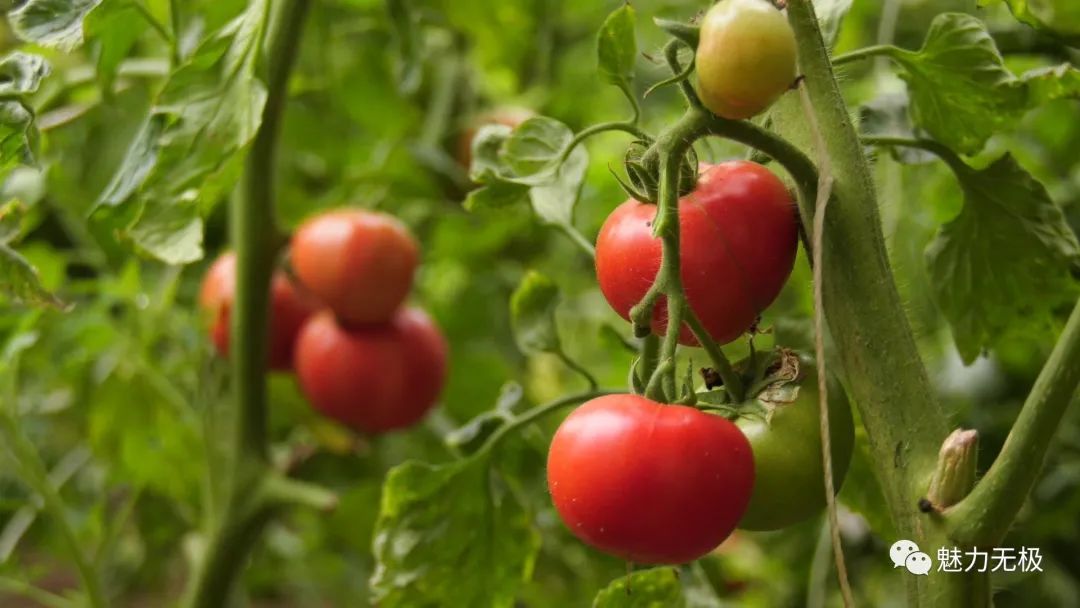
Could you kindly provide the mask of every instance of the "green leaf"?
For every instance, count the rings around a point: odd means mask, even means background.
[[[964,196],[964,204],[958,216],[943,227],[928,248],[926,254],[937,302],[950,323],[959,352],[965,362],[971,362],[1014,324],[1045,321],[1056,306],[1073,302],[1078,291],[1077,282],[1069,275],[1073,269],[1080,268],[1080,247],[1062,212],[1051,199],[1044,186],[1027,173],[1009,154],[984,169],[973,169],[953,158],[949,164],[959,178]]]
[[[203,257],[202,247],[203,221],[195,204],[178,203],[171,205],[149,205],[135,224],[130,228],[129,235],[140,249],[160,260],[169,264],[182,264],[197,261]]]
[[[587,151],[579,145],[559,168],[553,180],[549,184],[534,186],[528,191],[534,211],[542,221],[555,225],[571,225],[575,206],[588,168],[589,158]]]
[[[424,606],[476,606],[511,607],[520,584],[530,579],[540,540],[528,514],[512,495],[500,488],[486,458],[473,458],[436,467],[414,461],[405,463],[389,471],[384,486],[380,514],[375,529],[374,552],[377,564],[371,581],[374,603],[384,608]],[[484,574],[476,577],[462,576],[463,572]]]
[[[902,66],[901,77],[908,83],[911,99],[911,113],[916,124],[953,150],[965,154],[977,154],[992,135],[1011,126],[1031,108],[1056,99],[1080,96],[1080,72],[1068,64],[1029,72],[1018,78],[1008,70],[984,24],[970,14],[946,13],[934,19],[922,48],[916,52],[897,50],[890,55]]]
[[[104,4],[89,14],[84,23],[85,35],[90,39],[97,66],[97,77],[106,91],[111,87],[121,63],[128,55],[147,27],[147,16],[135,8],[132,4],[111,1]]]
[[[48,47],[54,47],[68,53],[83,43],[83,21],[90,12],[102,2],[102,0],[29,0],[9,13],[9,20],[13,31],[20,39]]]
[[[30,145],[31,132],[34,132],[33,116],[30,111],[20,100],[0,101],[0,178],[6,178],[8,171],[21,162],[31,162],[33,157]]]
[[[557,352],[561,348],[554,314],[560,298],[559,287],[545,275],[529,270],[511,297],[510,305],[511,313],[511,321],[516,341],[520,350],[526,355],[546,352]]]
[[[8,245],[21,236],[23,219],[26,213],[26,207],[19,200],[11,200],[0,207],[0,245]]]
[[[475,182],[483,184],[499,179],[504,170],[500,152],[504,143],[510,136],[513,129],[507,125],[497,124],[489,124],[483,126],[478,130],[471,143],[471,155],[470,178]]]
[[[668,567],[663,567],[634,572],[613,581],[595,597],[592,608],[679,608],[687,606],[677,569]]]
[[[463,203],[464,208],[469,211],[486,211],[506,208],[524,202],[529,192],[529,187],[510,182],[496,181],[491,184],[470,191]]]
[[[250,4],[244,13],[200,46],[192,56],[170,76],[141,132],[132,142],[125,160],[95,205],[95,213],[107,207],[118,208],[107,215],[114,217],[133,209],[138,210],[124,232],[140,250],[169,263],[187,263],[202,257],[202,218],[232,190],[240,174],[247,149],[258,131],[266,98],[265,89],[255,70],[267,13],[265,0],[258,0]]]
[[[0,244],[0,291],[21,303],[50,306],[60,308],[65,306],[61,300],[45,289],[36,270],[29,261],[17,252],[4,244]]]
[[[1053,100],[1068,98],[1080,98],[1080,71],[1068,63],[1055,66],[1035,69],[1021,74],[1020,81],[1027,95],[1025,107],[1031,108]]]
[[[503,174],[502,178],[528,185],[539,185],[548,183],[553,179],[558,168],[561,155],[573,138],[573,132],[564,124],[557,120],[546,117],[533,117],[518,126],[502,144],[499,157],[510,174]]]
[[[1080,43],[1080,4],[1072,0],[1006,0],[1007,5],[1017,20],[1036,29],[1043,30],[1055,35],[1064,36],[1070,44]],[[1000,3],[1001,0],[979,0],[978,7]]]
[[[1009,121],[1023,102],[1023,92],[1012,86],[1015,78],[1005,67],[1001,56],[982,22],[968,14],[947,13],[934,18],[923,46],[918,52],[900,51],[893,55],[902,67],[901,77],[909,84],[914,121],[935,138],[958,152],[971,154],[980,150],[987,139]]]
[[[635,10],[628,4],[624,4],[609,15],[602,25],[597,37],[597,50],[599,70],[602,76],[607,82],[618,85],[628,85],[633,80],[635,63],[637,56],[637,44],[635,32]]]
[[[50,74],[51,68],[48,62],[41,56],[17,51],[4,57],[0,62],[0,96],[7,97],[22,95],[35,92],[44,78]]]

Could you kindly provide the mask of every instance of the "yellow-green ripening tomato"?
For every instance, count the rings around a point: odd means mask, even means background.
[[[763,531],[781,529],[806,520],[821,512],[826,504],[825,498],[819,415],[819,394],[815,367],[804,364],[800,371],[800,387],[795,401],[776,405],[767,422],[759,417],[745,417],[735,422],[749,440],[753,452],[756,475],[750,503],[737,527],[746,530]],[[842,388],[835,379],[830,378],[828,395],[829,399],[830,433],[834,490],[839,492],[851,459],[854,440],[854,425],[850,409]]]
[[[785,16],[767,0],[721,0],[708,11],[702,22],[696,60],[699,96],[704,105],[715,114],[728,119],[744,119],[757,115],[766,109],[795,82],[796,74],[796,45],[794,33]]]

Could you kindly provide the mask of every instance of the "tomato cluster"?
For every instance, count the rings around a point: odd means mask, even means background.
[[[767,416],[745,415],[734,422],[689,406],[661,404],[637,395],[617,394],[592,399],[570,414],[555,433],[548,452],[548,485],[555,508],[571,532],[588,544],[613,555],[641,564],[678,564],[698,559],[713,550],[736,529],[761,531],[781,529],[809,519],[825,507],[816,371],[806,364],[789,401],[763,403]],[[840,386],[831,386],[829,402],[831,447],[834,488],[839,490],[852,457],[854,430],[851,413]]]
[[[675,564],[698,559],[714,549],[738,527],[750,530],[776,530],[810,518],[825,506],[818,400],[812,366],[805,366],[796,387],[778,379],[790,401],[762,400],[752,411],[768,410],[768,417],[742,417],[736,424],[716,414],[683,405],[661,404],[638,395],[618,394],[593,399],[570,414],[555,433],[548,456],[548,485],[556,510],[572,532],[589,545],[636,563]],[[680,279],[687,304],[713,342],[728,343],[751,330],[762,312],[775,300],[792,272],[798,241],[798,218],[794,202],[784,184],[765,167],[745,160],[701,166],[697,186],[678,201]],[[613,309],[627,320],[657,279],[663,260],[663,241],[653,233],[657,206],[630,199],[615,209],[602,226],[596,245],[596,270],[600,289]],[[834,484],[838,489],[851,459],[854,425],[841,389],[834,387],[829,404]],[[668,317],[664,297],[654,307],[649,329],[656,334],[667,333]],[[699,343],[686,324],[677,330],[681,344],[695,346]],[[739,369],[752,371],[758,366],[747,364]]]
[[[374,434],[411,426],[421,419],[436,402],[446,379],[448,347],[437,326],[422,310],[404,305],[419,261],[419,247],[405,226],[389,215],[360,210],[340,210],[317,215],[301,225],[291,239],[290,251],[295,280],[279,270],[272,277],[268,365],[277,370],[295,369],[302,390],[317,411],[360,432]],[[224,356],[228,354],[229,314],[234,295],[235,256],[227,252],[212,265],[203,282],[199,303],[211,316],[210,338]]]

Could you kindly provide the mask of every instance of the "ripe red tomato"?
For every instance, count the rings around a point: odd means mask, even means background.
[[[754,465],[750,445],[735,425],[726,419],[686,406],[660,404],[639,396],[622,394],[595,398],[573,411],[560,426],[551,443],[547,464],[548,485],[555,506],[567,527],[584,542],[606,552],[641,564],[674,564],[692,561],[714,549],[733,531],[748,503],[754,481]]]
[[[304,323],[319,307],[314,298],[300,290],[283,272],[275,272],[271,282],[270,327],[268,362],[271,369],[280,370],[290,370],[292,363],[294,346],[299,332]],[[200,305],[211,320],[210,331],[211,339],[222,356],[229,356],[230,312],[235,295],[236,271],[236,258],[234,253],[228,252],[223,254],[212,264],[204,278],[199,297]]]
[[[421,419],[435,403],[445,382],[447,362],[447,344],[433,321],[419,309],[407,308],[399,311],[389,323],[345,329],[329,311],[316,315],[302,329],[295,352],[295,366],[302,390],[319,412],[358,431],[373,434],[411,426]]]
[[[796,77],[796,42],[793,30],[784,15],[767,0],[721,0],[708,11],[702,22],[695,62],[699,95],[703,104],[717,115],[731,119],[749,118],[765,110],[792,85]]]
[[[783,183],[765,167],[748,161],[732,161],[702,167],[696,190],[679,200],[681,278],[688,303],[712,338],[722,344],[738,338],[775,299],[792,271],[797,245],[797,218],[795,206]],[[596,267],[600,288],[613,309],[629,321],[630,309],[643,298],[661,266],[662,242],[651,234],[657,207],[631,199],[615,209],[606,220],[597,238]],[[654,312],[652,326],[654,333],[663,334],[667,323],[666,303],[660,298]],[[697,342],[686,325],[680,330],[680,343],[696,346]]]
[[[340,210],[319,215],[309,220],[298,228],[291,240],[291,264],[300,282],[331,309],[342,321],[352,325],[383,323],[390,320],[408,295],[419,258],[419,247],[403,223],[388,215],[364,210]]]

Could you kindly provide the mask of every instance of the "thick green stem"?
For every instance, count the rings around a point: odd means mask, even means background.
[[[1070,402],[1077,399],[1077,388],[1080,383],[1080,301],[1078,301],[1060,338],[1035,383],[995,462],[967,497],[946,512],[947,526],[951,537],[961,544],[990,546],[1000,541],[1008,530],[1040,474],[1047,450]]]
[[[949,429],[915,344],[888,262],[871,172],[833,73],[828,50],[822,38],[811,1],[795,0],[788,3],[788,16],[796,34],[801,71],[805,78],[805,85],[833,167],[835,181],[824,233],[822,260],[824,266],[823,299],[826,316],[840,362],[846,376],[848,392],[860,410],[878,476],[899,538],[911,539],[930,551],[942,533],[918,511],[918,499],[925,494],[936,462],[936,454]],[[909,599],[916,605],[939,605],[943,598],[956,599],[955,590],[965,577],[909,577]],[[791,103],[792,123],[802,123],[801,107]],[[813,215],[805,208],[810,198],[803,196],[803,218]]]
[[[230,336],[235,399],[232,423],[236,436],[231,445],[228,484],[222,511],[215,519],[211,537],[190,588],[189,605],[195,608],[210,608],[224,605],[254,543],[274,510],[264,505],[262,488],[269,472],[267,460],[266,377],[269,328],[268,309],[269,291],[278,240],[274,219],[275,204],[273,183],[278,132],[287,97],[287,84],[298,50],[300,35],[309,5],[308,0],[279,0],[272,3],[263,64],[267,88],[267,98],[259,131],[252,146],[231,211],[232,236],[237,258],[237,281]]]

